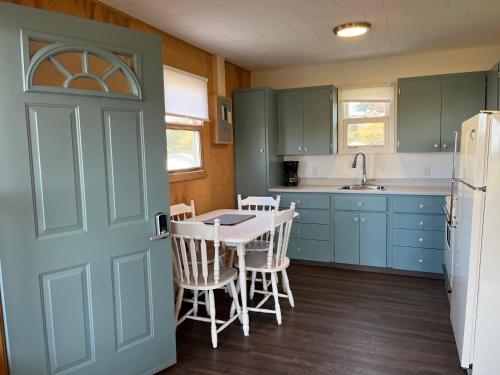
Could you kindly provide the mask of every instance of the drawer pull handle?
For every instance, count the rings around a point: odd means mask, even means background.
[[[297,204],[300,205],[301,203],[301,201],[299,200],[297,200]]]
[[[419,263],[423,263],[424,261],[421,257],[419,260]]]
[[[362,206],[362,202],[357,202],[358,207],[359,206]]]
[[[424,240],[424,239],[422,236],[420,239],[419,237],[419,242],[423,242]]]
[[[424,221],[420,221],[419,224],[421,226],[425,225],[424,224]]]
[[[422,202],[420,205],[419,203],[419,208],[422,208],[420,209],[424,208],[424,204]]]

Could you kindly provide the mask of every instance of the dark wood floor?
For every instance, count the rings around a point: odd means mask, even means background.
[[[418,374],[451,374],[464,375],[460,368],[449,316],[449,309],[446,294],[440,280],[300,265],[293,264],[289,270],[291,286],[294,293],[296,306],[292,309],[285,299],[280,299],[283,315],[283,326],[277,326],[274,315],[250,313],[250,337],[244,337],[239,322],[234,323],[219,334],[219,347],[214,350],[211,346],[209,324],[191,321],[184,322],[177,330],[178,364],[164,372],[170,374],[342,374],[389,375]],[[224,318],[228,315],[229,299],[222,291],[217,291],[217,313]]]

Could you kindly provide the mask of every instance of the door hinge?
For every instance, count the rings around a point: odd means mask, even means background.
[[[400,146],[400,142],[398,139],[397,144],[398,149]]]
[[[398,95],[402,94],[401,93],[401,89],[399,87],[398,89]]]
[[[330,100],[331,101],[333,101],[333,94],[331,93],[329,94]]]

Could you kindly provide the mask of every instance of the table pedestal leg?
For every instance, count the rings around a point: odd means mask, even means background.
[[[241,312],[241,318],[243,325],[243,331],[245,336],[249,336],[249,317],[247,303],[247,289],[246,276],[245,253],[245,249],[244,244],[238,244],[237,247],[239,267],[239,277],[241,300],[242,305]]]

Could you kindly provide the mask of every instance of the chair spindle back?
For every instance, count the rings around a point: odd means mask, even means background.
[[[289,209],[281,211],[274,211],[271,227],[272,228],[269,232],[270,236],[269,241],[269,247],[267,257],[267,262],[268,266],[272,266],[273,254],[276,258],[276,267],[281,266],[285,259],[286,255],[294,217],[295,213],[295,203],[292,202]],[[275,251],[274,248],[275,241],[273,240],[277,233],[278,237]]]
[[[238,194],[238,210],[257,211],[278,211],[280,204],[280,195],[277,195],[276,198],[271,197],[249,196],[243,200],[240,194]],[[269,241],[270,233],[266,233],[258,238],[256,240]]]
[[[190,205],[187,205],[184,203],[177,204],[170,207],[170,219],[174,221],[182,221],[196,216],[195,209],[195,205],[194,200],[190,200]]]

